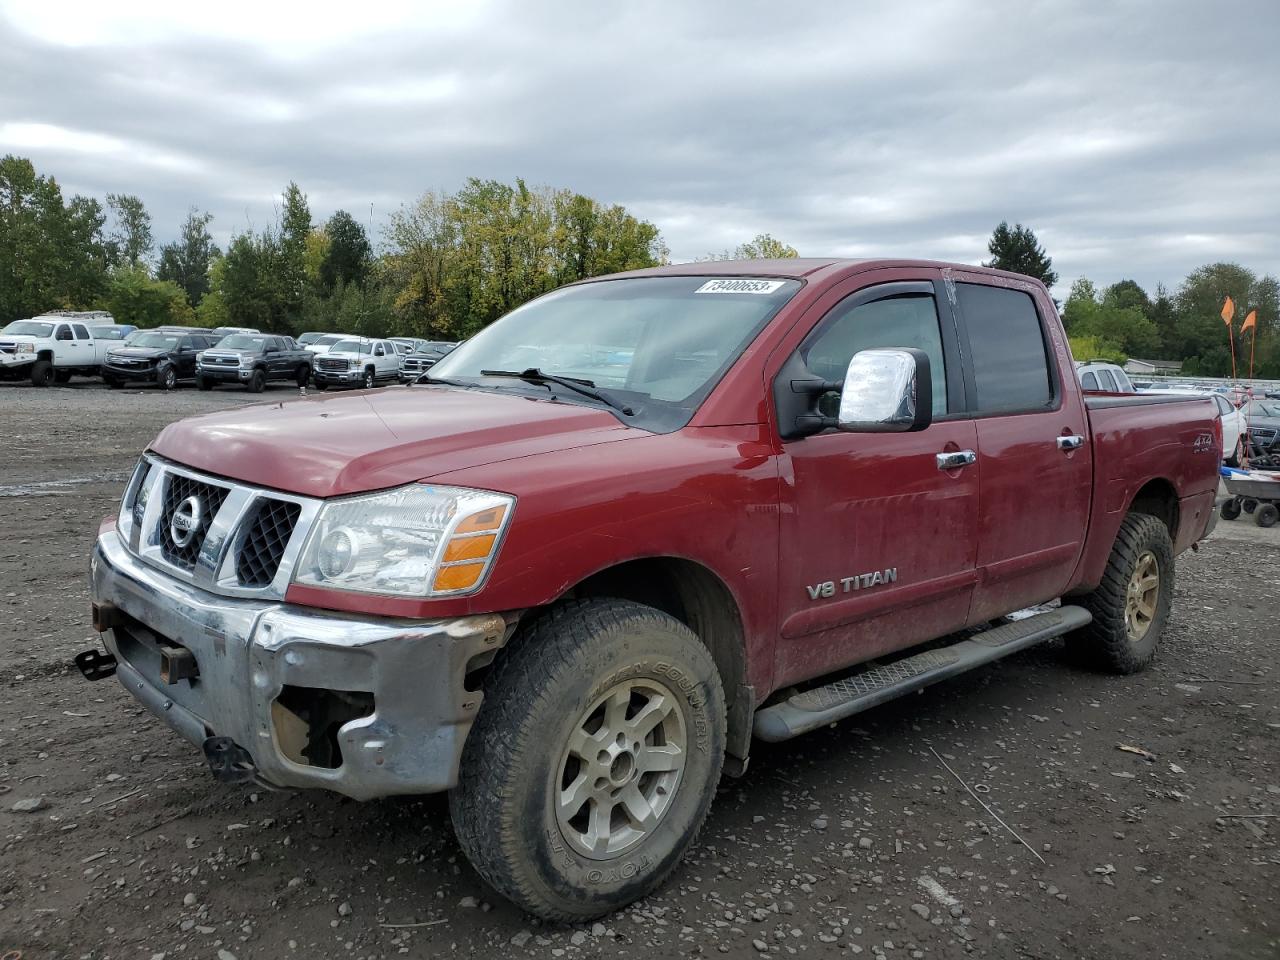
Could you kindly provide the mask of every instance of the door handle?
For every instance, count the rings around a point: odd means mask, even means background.
[[[950,470],[963,468],[976,462],[977,456],[975,452],[970,450],[952,452],[936,454],[937,466],[939,470]]]
[[[1070,435],[1066,436],[1059,436],[1056,441],[1058,449],[1065,451],[1070,451],[1080,448],[1084,443],[1084,437],[1077,435]]]

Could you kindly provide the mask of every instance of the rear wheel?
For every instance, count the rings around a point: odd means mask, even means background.
[[[40,387],[47,387],[53,382],[54,376],[54,370],[52,364],[46,360],[38,360],[33,365],[30,374],[31,383],[35,386]]]
[[[1170,612],[1174,579],[1174,555],[1168,530],[1161,520],[1146,514],[1130,513],[1122,523],[1100,584],[1094,591],[1077,601],[1094,615],[1092,624],[1068,636],[1069,647],[1089,665],[1114,672],[1129,674],[1145,669],[1153,658]]]
[[[255,369],[247,385],[248,392],[257,393],[261,393],[265,388],[267,382],[266,373],[261,369]]]
[[[1274,526],[1280,518],[1280,509],[1273,503],[1265,503],[1259,505],[1254,514],[1254,521],[1257,526],[1267,528]]]
[[[725,705],[719,673],[708,651],[687,627],[660,611],[627,601],[598,599],[569,602],[542,615],[502,653],[486,680],[484,703],[463,752],[458,786],[450,793],[450,808],[459,842],[477,871],[496,890],[528,912],[556,921],[580,921],[610,913],[654,891],[677,865],[705,820],[721,772],[725,735]]]
[[[1244,454],[1244,443],[1243,439],[1238,439],[1234,449],[1231,455],[1225,459],[1226,465],[1232,467],[1238,467],[1242,461]]]

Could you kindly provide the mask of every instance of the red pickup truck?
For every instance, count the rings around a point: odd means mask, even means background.
[[[203,751],[217,778],[330,789],[358,799],[449,790],[456,834],[479,874],[525,910],[560,921],[596,917],[647,894],[676,867],[707,815],[719,776],[744,771],[753,737],[780,741],[1055,636],[1096,666],[1125,674],[1147,666],[1170,616],[1175,558],[1211,528],[1222,440],[1213,402],[1193,397],[1083,395],[1054,305],[1043,285],[1015,274],[936,262],[800,260],[687,264],[596,279],[553,291],[491,324],[406,388],[278,402],[193,418],[167,427],[141,458],[116,517],[104,522],[92,559],[93,618],[108,651],[85,651],[78,664],[89,679],[115,674],[131,694]]]

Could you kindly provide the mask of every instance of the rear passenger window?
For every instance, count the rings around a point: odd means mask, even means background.
[[[1098,370],[1098,376],[1103,388],[1106,392],[1117,392],[1117,386],[1113,376],[1108,370]]]
[[[80,324],[72,324],[76,339],[83,340],[87,340],[91,339],[91,335],[86,327]]]
[[[883,299],[851,307],[838,304],[824,319],[811,340],[800,349],[806,365],[813,374],[828,380],[843,381],[850,362],[855,353],[872,348],[915,348],[926,352],[930,362],[934,416],[945,415],[948,411],[944,355],[938,315],[934,298],[928,295],[909,295]]]
[[[1098,380],[1094,373],[1090,372],[1086,372],[1082,377],[1082,386],[1087,391],[1098,391],[1099,387]]]
[[[959,305],[967,328],[973,363],[976,392],[976,407],[979,412],[990,413],[1040,410],[1051,408],[1053,395],[1046,344],[1038,314],[1031,296],[1019,290],[960,282],[956,287]]]

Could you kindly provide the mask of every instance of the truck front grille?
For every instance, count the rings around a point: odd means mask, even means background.
[[[166,481],[160,528],[160,539],[162,554],[169,563],[188,571],[193,570],[209,529],[229,492],[228,488],[201,482],[180,474],[170,474]],[[174,522],[180,514],[179,523],[184,520],[195,525],[187,529]]]
[[[294,531],[301,509],[297,503],[272,499],[262,499],[253,515],[238,553],[236,567],[238,580],[243,587],[262,587],[270,585],[275,577],[287,545]]]
[[[330,372],[343,372],[349,370],[349,365],[347,359],[333,358],[329,358],[322,356],[316,359],[316,368]]]
[[[127,488],[117,519],[119,536],[132,554],[175,578],[212,592],[229,596],[282,599],[303,543],[322,506],[321,501],[196,472],[147,453],[141,460]]]

